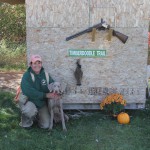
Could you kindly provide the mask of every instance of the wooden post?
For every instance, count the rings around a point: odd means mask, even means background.
[[[96,28],[93,28],[92,31],[92,42],[96,41],[95,40]]]
[[[108,30],[107,40],[110,41],[111,41],[112,36],[113,32],[113,30],[111,29]]]

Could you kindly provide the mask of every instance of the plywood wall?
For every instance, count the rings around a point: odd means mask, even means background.
[[[41,55],[44,61],[43,62],[45,68],[51,75],[54,79],[64,81],[67,86],[64,98],[64,103],[98,103],[109,93],[118,92],[123,94],[128,104],[144,104],[146,99],[145,97],[146,81],[146,68],[147,64],[148,42],[147,34],[148,32],[148,21],[146,18],[150,17],[149,7],[150,5],[150,0],[128,0],[124,1],[120,0],[57,0],[26,0],[27,28],[27,45],[28,61],[31,54],[37,53]],[[107,41],[107,31],[96,31],[96,38],[94,42],[91,41],[91,34],[88,33],[69,41],[65,41],[66,37],[85,29],[95,24],[100,22],[102,17],[115,30],[129,36],[128,41],[124,45],[118,38],[113,37],[111,41]],[[70,57],[68,54],[68,49],[82,49],[86,50],[91,49],[102,50],[106,50],[106,56],[98,58],[90,58]],[[82,86],[76,86],[76,81],[73,74],[76,67],[76,60],[80,58],[83,72]]]

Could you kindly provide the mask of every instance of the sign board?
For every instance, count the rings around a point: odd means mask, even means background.
[[[89,50],[75,49],[69,49],[68,53],[69,51],[69,56],[72,57],[106,57],[106,50]]]

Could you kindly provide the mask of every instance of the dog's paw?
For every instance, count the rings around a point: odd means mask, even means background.
[[[51,133],[52,129],[53,128],[48,128],[48,132],[49,130]]]
[[[64,130],[62,131],[67,132],[67,129],[65,128],[62,129]]]

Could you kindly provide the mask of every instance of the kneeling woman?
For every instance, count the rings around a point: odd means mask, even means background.
[[[47,85],[55,81],[47,74],[42,66],[42,60],[40,56],[38,55],[32,55],[30,61],[30,65],[26,72],[24,74],[22,78],[21,85],[22,94],[20,94],[19,105],[22,113],[21,117],[21,121],[19,125],[22,127],[31,127],[35,118],[38,122],[38,125],[42,128],[48,128],[49,126],[50,121],[50,117],[47,104],[47,99],[52,98],[54,98],[54,95],[50,93],[49,92],[48,87]]]

